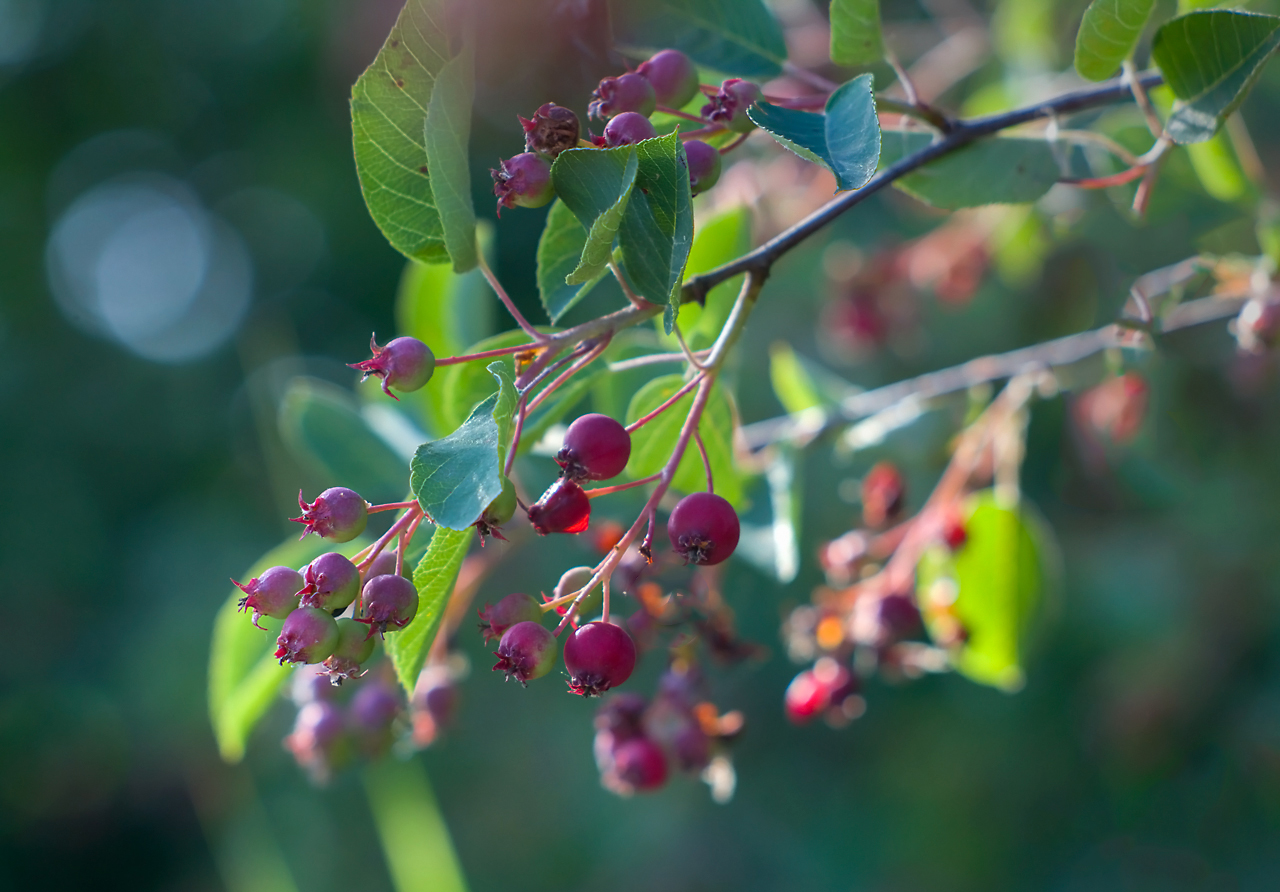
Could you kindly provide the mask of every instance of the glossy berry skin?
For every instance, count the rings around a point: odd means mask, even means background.
[[[683,143],[687,160],[692,194],[696,195],[713,187],[718,181],[722,168],[722,156],[717,149],[702,141],[691,139]]]
[[[747,116],[746,109],[760,97],[759,87],[753,83],[736,77],[723,82],[719,91],[702,109],[702,116],[710,121],[723,124],[730,130],[740,133],[747,133],[756,126]]]
[[[525,621],[511,626],[503,635],[495,654],[499,658],[492,670],[505,672],[507,681],[514,677],[524,686],[529,681],[546,675],[555,664],[556,642],[551,632],[537,622]]]
[[[394,399],[399,399],[388,389],[393,386],[400,392],[413,392],[423,387],[432,377],[435,366],[435,357],[429,347],[419,339],[407,336],[394,339],[381,348],[377,345],[376,338],[371,336],[370,346],[373,358],[348,366],[363,372],[362,381],[371,376],[381,378],[383,392]]]
[[[873,466],[864,477],[861,484],[861,497],[863,509],[863,523],[872,529],[882,527],[897,517],[901,512],[904,503],[905,485],[901,474],[891,462],[883,461]]]
[[[362,578],[364,582],[381,575],[396,575],[397,552],[390,549],[383,549],[365,571]],[[412,571],[411,564],[406,560],[402,565],[401,575],[405,578],[412,580]]]
[[[332,611],[347,607],[355,600],[360,590],[360,576],[358,568],[346,557],[336,552],[331,552],[319,556],[304,569],[303,576],[305,584],[299,592],[300,606],[313,607]]]
[[[509,477],[503,477],[503,490],[486,508],[479,519],[473,524],[478,530],[482,547],[487,536],[492,536],[505,541],[501,531],[501,525],[507,523],[513,517],[518,504],[514,485]]]
[[[658,789],[665,783],[668,773],[666,759],[660,747],[648,738],[640,737],[620,743],[613,750],[613,773],[623,786],[631,790],[644,792]]]
[[[578,417],[567,429],[562,447],[554,457],[568,479],[577,481],[586,480],[600,481],[615,477],[625,469],[631,450],[631,437],[623,425],[611,417],[595,412]]]
[[[259,628],[263,628],[258,621],[263,616],[283,619],[299,606],[299,591],[304,585],[303,576],[291,568],[277,565],[245,584],[231,581],[246,594],[238,603],[239,611],[252,610],[252,622]]]
[[[368,516],[368,505],[360,495],[345,487],[332,487],[321,493],[312,504],[307,504],[299,492],[299,503],[303,513],[301,517],[290,519],[306,526],[303,536],[311,532],[338,543],[348,542],[364,532]]]
[[[603,622],[592,622],[581,626],[570,635],[564,646],[564,662],[570,677],[569,686],[573,693],[589,697],[596,696],[625,682],[633,672],[636,660],[636,646],[625,630],[615,624]]]
[[[570,109],[551,103],[544,103],[534,114],[533,119],[519,118],[524,131],[527,151],[543,155],[553,159],[563,151],[576,147],[579,141],[580,127],[576,114]]]
[[[360,602],[362,614],[356,621],[370,625],[370,635],[374,629],[385,635],[389,627],[402,628],[412,620],[417,612],[419,600],[417,590],[413,583],[402,576],[384,575],[368,579],[363,589]]]
[[[604,130],[604,136],[605,146],[609,148],[633,144],[657,137],[656,130],[647,117],[634,112],[625,112],[618,115],[608,122]]]
[[[497,211],[500,217],[501,209],[517,207],[537,208],[549,203],[555,195],[551,179],[551,164],[545,157],[533,152],[526,152],[500,162],[500,168],[490,170],[494,183],[494,193],[497,198]]]
[[[539,605],[533,597],[523,593],[514,593],[504,597],[495,605],[486,605],[485,609],[477,612],[481,621],[480,626],[485,642],[500,640],[507,630],[517,623],[526,622],[537,622],[543,614]]]
[[[637,73],[629,73],[616,77],[609,77],[602,79],[593,94],[593,98],[588,107],[589,116],[602,120],[611,118],[626,113],[634,113],[647,118],[655,111],[657,101],[653,84],[645,77]]]
[[[339,640],[339,631],[335,620],[328,612],[315,608],[301,607],[289,614],[277,639],[277,649],[274,655],[281,662],[300,662],[309,664],[320,663],[331,655]]]
[[[576,482],[562,477],[553,483],[539,500],[528,508],[528,517],[535,530],[541,535],[552,533],[580,533],[588,528],[590,517],[590,502],[584,491]]]
[[[639,65],[636,73],[645,78],[652,84],[657,104],[671,108],[680,109],[694,98],[700,89],[697,68],[690,58],[678,50],[667,49],[661,51]]]
[[[332,686],[340,685],[344,679],[356,678],[363,674],[362,666],[371,656],[376,642],[369,633],[369,629],[363,624],[353,619],[344,617],[337,620],[339,636],[332,654],[324,660],[323,665]]]
[[[712,493],[693,493],[681,500],[672,511],[668,523],[668,535],[673,547],[689,563],[707,565],[720,564],[735,551],[740,535],[740,525],[736,512],[726,500]]]

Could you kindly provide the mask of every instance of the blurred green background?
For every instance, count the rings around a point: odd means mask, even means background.
[[[314,790],[279,744],[293,717],[283,700],[256,731],[243,765],[220,763],[206,718],[205,679],[210,626],[233,577],[286,534],[293,495],[329,484],[287,450],[276,431],[276,406],[292,376],[305,373],[349,388],[371,331],[390,335],[401,262],[365,213],[351,158],[347,92],[395,20],[397,0],[0,0],[0,572],[6,604],[0,672],[0,887],[8,889],[386,890],[392,887],[357,773]],[[1099,466],[1082,454],[1061,399],[1035,405],[1024,474],[1025,490],[1057,530],[1065,572],[1020,693],[1008,696],[952,676],[868,686],[869,713],[844,731],[787,725],[780,697],[794,671],[778,638],[778,621],[820,581],[815,550],[853,524],[857,508],[838,498],[874,459],[892,455],[907,470],[916,507],[943,466],[947,428],[927,422],[850,461],[818,450],[806,460],[803,570],[785,588],[743,563],[731,563],[724,584],[744,636],[769,647],[769,659],[711,671],[716,703],[746,712],[747,730],[734,749],[739,789],[730,805],[713,805],[703,784],[680,778],[656,794],[623,801],[600,788],[591,755],[591,707],[549,682],[523,690],[490,675],[478,635],[458,637],[472,664],[456,729],[423,755],[472,890],[967,889],[1273,889],[1280,885],[1280,405],[1273,361],[1238,359],[1224,325],[1179,335],[1138,366],[1152,384],[1152,406],[1137,439]],[[744,421],[781,413],[767,385],[767,345],[781,338],[863,387],[1112,321],[1134,276],[1201,251],[1259,253],[1254,220],[1271,213],[1266,185],[1248,181],[1228,144],[1214,169],[1172,155],[1145,223],[1126,214],[1129,195],[1054,189],[995,250],[995,263],[970,301],[944,301],[922,289],[875,348],[841,351],[816,333],[837,292],[827,276],[842,260],[925,234],[947,219],[896,193],[880,195],[785,260],[770,281],[735,367]],[[909,62],[951,36],[943,104],[995,109],[1069,87],[1070,45],[1084,0],[886,1],[890,38]],[[520,147],[516,117],[550,98],[583,112],[595,80],[622,67],[601,42],[602,12],[592,0],[489,1],[472,156],[477,209],[492,218],[486,168]],[[479,595],[551,588],[563,567],[590,559],[585,542],[560,540],[521,544]],[[541,320],[531,272],[543,211],[511,211],[496,223],[497,272],[523,308]],[[1273,190],[1280,165],[1280,65],[1272,64],[1242,112]],[[750,143],[733,189],[796,196],[796,168],[766,140]],[[778,2],[797,59],[813,59],[822,3]],[[1137,116],[1113,109],[1084,118],[1144,149]],[[83,304],[85,279],[145,286]],[[767,196],[757,217],[763,232],[796,212]],[[651,659],[631,685],[647,691],[660,667]],[[546,459],[529,459],[530,481],[550,480]],[[477,320],[501,321],[494,308],[477,302]],[[602,291],[574,315],[608,306]]]

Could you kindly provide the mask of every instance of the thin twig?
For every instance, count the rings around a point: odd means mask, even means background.
[[[537,331],[520,312],[516,307],[484,259],[483,252],[479,251],[477,255],[478,266],[483,275],[508,311],[520,327],[538,343],[548,341],[548,336]]]
[[[1159,140],[1164,134],[1164,125],[1149,98],[1143,78],[1138,76],[1131,60],[1126,59],[1123,63],[1121,80],[1129,87],[1135,101],[1142,113],[1151,135]]]
[[[695,429],[693,436],[702,458],[704,464],[707,481],[707,491],[714,494],[714,483],[711,463],[705,446],[698,429]]]
[[[630,286],[627,282],[616,262],[609,260],[609,267],[619,285],[631,304],[639,309],[649,309],[657,305],[634,293]]]

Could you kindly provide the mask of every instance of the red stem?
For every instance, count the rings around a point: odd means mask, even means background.
[[[378,505],[372,505],[367,508],[367,513],[370,514],[391,510],[398,510],[410,508],[417,504],[416,500],[404,501],[406,502],[389,503]]]
[[[541,346],[534,342],[470,354],[444,358],[434,361],[437,367],[502,356],[516,353]]]
[[[600,356],[607,347],[611,339],[611,335],[605,335],[600,342],[587,353],[575,362],[542,390],[529,403],[526,411],[533,411],[552,393],[566,381],[581,369]]]
[[[661,477],[661,471],[647,477],[632,482],[606,487],[585,490],[585,493],[589,499],[625,490],[656,481]]]
[[[676,109],[661,105],[657,105],[655,110],[657,112],[681,118],[687,120],[703,123],[704,119],[699,116]]]
[[[698,384],[705,377],[705,372],[700,372],[663,403],[647,414],[626,427],[626,431],[629,435],[658,416],[669,408]]]
[[[714,493],[714,486],[711,462],[699,431],[695,429],[693,436],[700,452],[705,468],[707,480],[707,489],[709,493]]]

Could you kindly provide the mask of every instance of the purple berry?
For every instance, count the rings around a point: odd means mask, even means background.
[[[756,84],[737,78],[731,78],[723,82],[719,91],[702,109],[702,116],[710,121],[724,124],[728,129],[740,133],[749,132],[756,125],[746,116],[746,109],[760,97],[760,89]]]
[[[500,168],[490,170],[494,183],[494,193],[498,200],[497,209],[499,217],[503,208],[521,207],[536,208],[549,203],[555,195],[551,180],[551,165],[547,159],[533,152],[526,152],[500,162]]]
[[[299,591],[303,586],[303,576],[291,568],[276,565],[245,584],[231,581],[246,594],[238,603],[239,611],[252,610],[252,622],[260,629],[259,619],[263,616],[284,619],[299,605]]]
[[[353,726],[361,730],[372,731],[380,730],[389,727],[401,710],[401,703],[396,691],[378,678],[373,678],[359,687],[349,706],[349,715]]]
[[[360,590],[360,576],[358,568],[347,557],[335,552],[320,555],[306,567],[303,574],[305,584],[299,592],[301,606],[319,608],[332,611],[347,607],[354,601]]]
[[[638,66],[637,73],[647,79],[653,86],[657,104],[678,110],[692,100],[699,90],[699,82],[697,68],[689,57],[677,50],[667,49],[659,52]]]
[[[541,535],[552,533],[580,533],[588,528],[590,517],[590,500],[580,486],[572,480],[562,477],[553,483],[537,502],[528,508],[528,517],[535,530]]]
[[[396,575],[397,551],[390,549],[383,549],[362,575],[362,580],[366,582],[374,577],[382,575]],[[401,575],[412,582],[412,570],[409,562],[405,561],[402,565]]]
[[[376,642],[365,625],[353,619],[344,617],[336,620],[340,636],[332,654],[322,663],[332,686],[340,685],[344,679],[353,679],[363,674],[362,666],[371,656]]]
[[[517,623],[526,622],[536,622],[541,618],[542,612],[538,603],[533,597],[523,593],[514,593],[504,597],[495,605],[486,605],[485,609],[478,611],[483,638],[485,642],[501,639],[507,630]]]
[[[501,531],[501,525],[509,521],[514,515],[518,503],[514,486],[509,477],[503,477],[503,490],[486,508],[479,519],[473,524],[479,532],[482,547],[486,536],[492,536],[505,541]]]
[[[425,667],[417,680],[412,698],[412,705],[415,713],[426,713],[431,719],[433,733],[452,724],[457,707],[458,695],[457,688],[447,667],[439,665]]]
[[[431,379],[435,366],[434,354],[426,344],[416,338],[406,336],[394,339],[381,348],[376,344],[376,336],[371,336],[370,347],[373,355],[371,359],[347,365],[363,372],[362,381],[371,376],[382,378],[382,388],[387,395],[398,399],[389,389],[392,385],[401,392],[411,392],[420,389]]]
[[[921,614],[914,601],[910,596],[901,594],[890,594],[880,599],[879,612],[879,633],[877,637],[877,644],[886,645],[899,641],[917,637],[923,630]]]
[[[512,626],[504,633],[495,654],[499,659],[492,669],[505,671],[507,681],[514,677],[524,685],[529,681],[546,675],[554,665],[556,653],[556,641],[551,632],[537,622],[525,621]]]
[[[736,548],[740,534],[740,524],[735,511],[725,499],[712,493],[693,493],[682,499],[672,511],[668,523],[668,535],[675,550],[690,564],[713,565],[726,560]]]
[[[682,727],[675,737],[672,748],[677,763],[683,771],[699,771],[707,766],[710,759],[710,739],[696,722],[690,721]]]
[[[304,665],[295,670],[290,681],[290,698],[295,705],[300,707],[317,700],[332,700],[336,694],[335,688],[330,679],[328,672],[320,665],[310,666]]]
[[[640,737],[617,744],[613,752],[613,774],[618,782],[617,792],[649,791],[658,789],[665,783],[667,776],[666,759],[659,746],[648,738]]]
[[[316,783],[326,783],[334,770],[341,767],[350,755],[350,743],[345,722],[341,710],[331,702],[317,701],[306,704],[299,710],[292,733],[284,739],[284,745],[294,756],[299,765],[304,768]]]
[[[321,493],[312,504],[307,504],[299,491],[299,504],[303,512],[302,516],[290,520],[306,525],[303,536],[311,532],[339,543],[350,541],[360,535],[366,527],[368,503],[354,491],[344,487],[333,487]]]
[[[688,165],[692,193],[696,195],[711,188],[718,182],[722,167],[722,157],[717,149],[702,141],[691,139],[683,143]]]
[[[644,735],[643,720],[648,703],[645,697],[639,694],[628,692],[623,692],[612,696],[597,709],[593,723],[598,731],[607,731],[611,733],[613,741],[619,742]]]
[[[602,622],[592,622],[584,625],[570,635],[564,646],[564,662],[569,675],[569,687],[573,693],[589,697],[598,695],[625,682],[631,676],[636,660],[636,647],[630,636],[618,625]]]
[[[605,146],[611,148],[633,144],[657,137],[656,129],[646,116],[633,112],[624,112],[615,117],[605,126],[604,133]]]
[[[370,578],[364,585],[361,598],[361,616],[356,621],[370,625],[370,635],[374,628],[384,635],[390,625],[401,629],[415,617],[419,603],[417,590],[413,583],[402,576],[390,575],[382,575]]]
[[[331,614],[323,610],[309,607],[300,607],[292,612],[285,620],[280,634],[277,639],[277,649],[274,656],[282,662],[300,662],[309,664],[320,663],[332,654],[338,642],[339,632],[336,622]]]
[[[553,159],[566,150],[576,147],[579,141],[580,127],[576,114],[570,109],[551,103],[544,103],[534,114],[533,119],[519,118],[524,130],[527,151],[545,155]]]
[[[631,452],[631,438],[624,426],[613,418],[602,414],[592,413],[578,417],[567,429],[562,446],[555,457],[566,478],[574,480],[607,480],[620,474],[626,466]]]
[[[629,73],[616,77],[607,77],[601,80],[588,107],[589,116],[602,120],[610,118],[626,113],[635,113],[646,118],[654,112],[657,102],[654,86],[647,78],[637,73]]]

